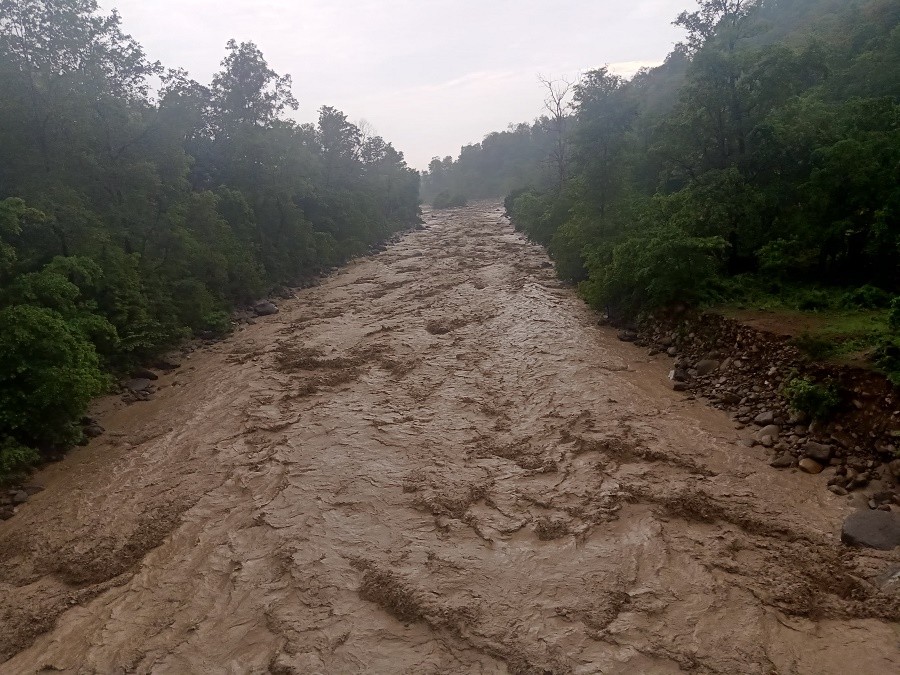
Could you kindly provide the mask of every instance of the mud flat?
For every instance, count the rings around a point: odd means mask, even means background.
[[[495,203],[426,215],[427,228],[282,303],[280,314],[265,317],[160,378],[155,399],[100,413],[106,434],[37,477],[44,489],[0,527],[0,672],[139,673],[884,673],[900,671],[900,590],[890,574],[900,568],[900,552],[848,548],[840,543],[841,523],[852,507],[803,473],[777,473],[767,466],[765,448],[746,448],[727,415],[670,390],[665,362],[642,357],[597,321],[571,290],[557,283],[542,251],[514,233]]]

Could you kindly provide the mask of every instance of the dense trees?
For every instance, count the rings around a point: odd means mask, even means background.
[[[147,58],[139,44],[122,32],[118,14],[100,14],[93,0],[0,0],[0,345],[0,479],[33,461],[37,449],[78,440],[77,421],[90,397],[105,389],[108,370],[121,369],[191,334],[227,329],[229,310],[279,284],[294,284],[365,250],[367,246],[418,219],[418,174],[406,166],[403,155],[378,136],[365,138],[342,112],[323,106],[317,125],[293,123],[283,113],[297,107],[289,77],[273,72],[254,43],[230,41],[220,71],[207,86]]]
[[[632,315],[669,300],[734,297],[750,290],[777,293],[796,286],[846,289],[875,285],[886,299],[900,291],[900,6],[889,0],[700,0],[695,11],[684,11],[675,20],[687,33],[663,65],[625,80],[602,68],[586,73],[574,89],[567,140],[571,159],[563,191],[555,190],[551,179],[535,179],[540,162],[526,159],[532,152],[547,158],[552,152],[531,137],[496,158],[487,142],[466,150],[457,160],[431,166],[426,183],[452,184],[464,196],[484,196],[466,191],[469,184],[496,187],[498,183],[474,178],[489,156],[493,165],[515,164],[517,174],[533,180],[515,181],[507,205],[516,225],[538,241],[547,244],[562,276],[580,282],[586,298],[620,315]],[[860,296],[838,290],[834,297]]]

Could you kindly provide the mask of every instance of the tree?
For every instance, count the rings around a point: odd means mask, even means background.
[[[225,133],[244,125],[265,127],[271,125],[285,109],[297,110],[299,104],[291,92],[291,75],[280,76],[271,69],[258,48],[253,42],[238,42],[232,39],[227,42],[228,53],[221,63],[223,69],[213,77],[211,89],[213,118],[217,132]]]
[[[562,190],[567,177],[569,156],[568,149],[569,140],[568,136],[569,118],[569,97],[574,88],[574,83],[564,79],[555,80],[549,77],[539,76],[539,80],[545,90],[544,107],[548,114],[553,132],[554,141],[550,156],[550,160],[556,171],[558,192]]]

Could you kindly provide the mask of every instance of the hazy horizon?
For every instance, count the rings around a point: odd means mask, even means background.
[[[125,30],[141,43],[149,57],[168,67],[183,67],[196,79],[207,84],[219,67],[228,39],[255,42],[275,72],[291,75],[300,109],[291,116],[300,121],[315,121],[320,105],[340,108],[354,123],[363,120],[405,155],[410,166],[424,170],[432,156],[456,156],[463,145],[480,141],[488,132],[505,129],[508,124],[532,120],[542,113],[543,94],[537,75],[575,78],[579,72],[605,65],[627,77],[642,67],[661,63],[681,34],[671,23],[680,10],[693,7],[693,0],[647,0],[592,3],[562,0],[552,8],[543,2],[500,0],[488,6],[470,0],[419,2],[408,0],[347,0],[340,4],[314,0],[286,3],[269,0],[253,3],[157,0],[100,0],[103,10],[119,9]]]

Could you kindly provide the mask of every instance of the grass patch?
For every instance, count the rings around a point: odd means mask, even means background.
[[[812,360],[829,362],[842,365],[854,365],[880,370],[893,379],[900,377],[892,348],[900,337],[892,321],[892,310],[889,306],[871,307],[876,304],[886,305],[882,297],[864,287],[853,293],[837,290],[798,288],[783,288],[777,293],[767,293],[759,287],[751,287],[740,294],[740,299],[721,303],[712,309],[760,330],[791,337],[793,343]]]

